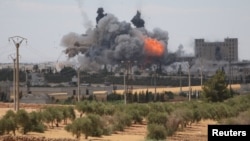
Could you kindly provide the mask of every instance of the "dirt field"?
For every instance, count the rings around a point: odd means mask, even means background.
[[[214,124],[217,122],[210,120],[205,120],[207,121],[202,121],[198,123],[195,123],[190,126],[189,126],[182,131],[178,131],[175,135],[171,137],[167,137],[167,141],[206,141],[207,139],[207,125],[210,124]],[[146,135],[147,129],[146,125],[134,125],[124,130],[126,131],[122,132],[118,132],[115,134],[110,135],[112,136],[103,136],[99,138],[93,137],[89,137],[88,140],[95,141],[146,141],[145,137]],[[26,135],[28,136],[40,137],[53,138],[64,138],[75,139],[72,135],[71,133],[65,131],[63,126],[59,126],[61,127],[56,127],[53,129],[49,129],[44,133],[40,133],[30,132]],[[6,112],[6,111],[14,108],[1,108],[0,106],[0,119]],[[37,109],[31,108],[25,108],[28,111],[32,111]],[[83,136],[82,136],[80,140],[84,141],[85,140]]]

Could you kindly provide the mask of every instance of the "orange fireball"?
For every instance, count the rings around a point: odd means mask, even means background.
[[[147,55],[152,56],[154,56],[159,57],[163,55],[164,51],[164,45],[159,41],[155,39],[147,37],[147,38],[144,39],[144,49]]]

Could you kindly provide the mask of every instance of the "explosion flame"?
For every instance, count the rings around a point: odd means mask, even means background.
[[[147,38],[144,39],[144,49],[147,55],[152,56],[161,57],[164,53],[164,45],[162,43],[155,39],[147,37]]]

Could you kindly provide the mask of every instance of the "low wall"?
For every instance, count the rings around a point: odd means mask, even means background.
[[[34,104],[24,103],[20,103],[19,108],[22,109],[22,108],[25,109],[39,109],[44,107],[45,106],[51,106],[49,105],[54,106],[59,106],[61,105],[49,104]],[[6,103],[0,102],[0,108],[13,108],[14,110],[14,103]]]
[[[161,87],[157,86],[156,89],[154,87],[146,88],[137,88],[132,90],[134,94],[135,93],[145,92],[147,91],[152,92],[154,95],[155,91],[158,93],[167,92],[165,91],[170,91],[177,94],[178,93],[180,92],[180,89],[182,89],[183,92],[187,92],[189,91],[189,87],[186,86],[181,88],[180,87]],[[241,89],[241,85],[239,84],[233,84],[231,85],[232,89],[233,89],[237,91]],[[191,87],[191,91],[201,91],[202,89],[202,87],[200,86],[191,86],[190,89]],[[124,90],[116,90],[116,93],[119,94],[123,94],[124,92]],[[229,89],[229,86],[228,87]],[[250,86],[249,87],[250,89]]]

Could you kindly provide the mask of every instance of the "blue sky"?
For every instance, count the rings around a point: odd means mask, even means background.
[[[182,44],[186,53],[192,54],[194,46],[194,39],[199,38],[203,38],[207,41],[222,41],[227,37],[238,38],[239,46],[239,60],[250,60],[249,51],[250,53],[250,1],[248,0],[126,0],[39,0],[0,0],[0,63],[9,62],[13,62],[8,56],[15,53],[15,47],[13,43],[8,41],[8,38],[17,35],[24,37],[28,39],[28,44],[22,43],[20,50],[20,62],[27,62],[38,63],[46,61],[62,61],[67,59],[63,52],[64,48],[60,46],[61,37],[69,32],[73,32],[81,34],[85,32],[88,27],[94,27],[97,8],[103,6],[105,13],[111,13],[117,17],[121,21],[125,21],[129,22],[136,13],[137,9],[141,11],[142,17],[145,21],[145,26],[148,30],[152,30],[156,27],[169,32],[169,42],[168,49],[173,52],[177,50],[179,45]]]

